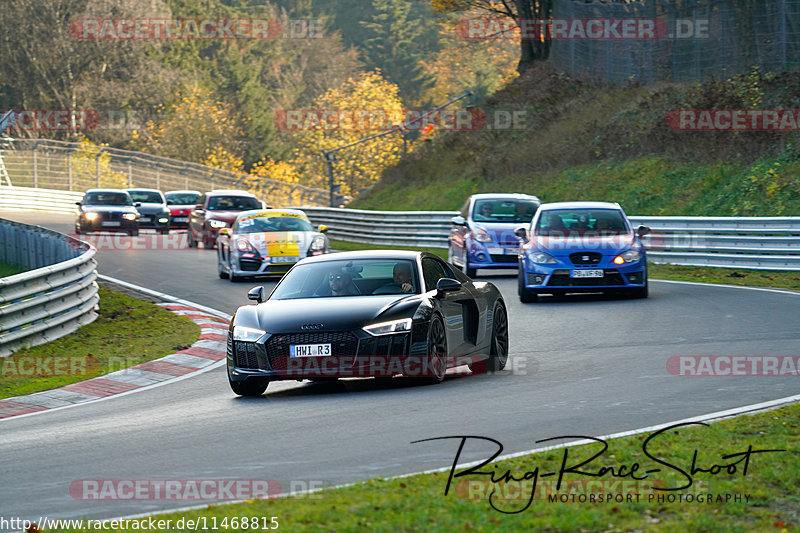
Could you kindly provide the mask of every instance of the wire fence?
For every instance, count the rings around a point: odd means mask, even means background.
[[[121,188],[153,188],[163,190],[196,190],[204,192],[216,189],[248,189],[271,205],[328,205],[328,191],[247,174],[231,172],[193,163],[137,152],[89,144],[42,139],[2,139],[0,143],[0,185],[79,191],[98,187]]]
[[[573,0],[555,0],[553,11],[554,19],[568,21],[563,34],[553,39],[550,59],[557,69],[579,79],[589,79],[617,85],[632,82],[647,84],[665,80],[701,80],[711,77],[728,78],[745,72],[754,67],[773,72],[800,70],[800,0],[649,0],[645,2],[617,3],[585,2]],[[650,20],[655,23],[652,32],[626,38],[613,32],[600,38],[583,37],[580,30],[592,28],[588,23],[589,18],[608,21],[636,19]]]

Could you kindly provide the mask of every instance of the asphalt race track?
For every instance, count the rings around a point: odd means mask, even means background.
[[[618,300],[589,295],[523,305],[518,301],[514,275],[486,275],[502,290],[509,308],[511,356],[507,370],[492,376],[450,378],[436,386],[419,385],[399,377],[386,384],[370,380],[348,380],[330,384],[291,382],[272,383],[263,398],[239,399],[230,390],[223,368],[138,393],[57,411],[0,422],[0,515],[27,518],[113,517],[187,506],[193,502],[144,501],[82,501],[70,497],[69,484],[80,479],[276,479],[286,491],[307,486],[331,485],[449,466],[455,456],[457,441],[439,441],[411,444],[415,440],[448,435],[481,435],[501,440],[507,454],[537,447],[536,440],[572,433],[594,437],[799,394],[800,382],[796,377],[679,377],[668,374],[665,361],[673,355],[797,355],[800,344],[800,294],[659,282],[651,282],[649,300]],[[218,280],[214,250],[103,250],[96,255],[101,273],[230,313],[247,302],[246,291],[256,283]],[[0,217],[42,225],[67,233],[73,226],[72,216],[5,211]],[[482,459],[491,448],[466,447],[462,461]]]

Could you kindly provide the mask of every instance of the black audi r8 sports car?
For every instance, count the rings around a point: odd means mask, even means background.
[[[263,286],[252,288],[248,296],[258,304],[240,307],[231,321],[227,339],[227,367],[230,386],[237,395],[261,396],[271,381],[327,378],[413,376],[432,383],[442,382],[447,368],[468,364],[473,373],[501,370],[505,366],[508,355],[508,320],[506,307],[498,289],[490,282],[475,282],[433,254],[413,251],[380,250],[347,252],[309,257],[298,262],[283,278],[267,298]]]

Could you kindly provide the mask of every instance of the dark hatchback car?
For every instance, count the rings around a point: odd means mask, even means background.
[[[75,224],[75,233],[104,232],[125,232],[133,236],[138,235],[138,224],[139,214],[135,205],[127,191],[120,189],[91,189],[86,192],[82,201],[76,203],[79,207],[79,212]]]
[[[127,190],[135,204],[140,215],[139,220],[139,229],[154,229],[162,233],[169,233],[170,221],[170,213],[164,196],[159,190],[153,189],[129,189]]]

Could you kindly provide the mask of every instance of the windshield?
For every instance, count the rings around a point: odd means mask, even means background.
[[[199,195],[195,193],[167,193],[165,196],[167,200],[171,200],[174,205],[194,205]]]
[[[164,203],[164,200],[162,198],[161,193],[154,191],[128,191],[130,195],[134,202],[149,203]]]
[[[408,260],[376,259],[352,260],[328,261],[297,265],[284,276],[270,296],[270,300],[367,295],[380,294],[419,294],[419,284],[415,262]]]
[[[213,211],[216,210],[242,211],[246,210],[261,209],[262,206],[258,200],[252,197],[242,196],[216,196],[209,198],[208,209]]]
[[[301,218],[280,216],[263,216],[256,218],[247,218],[239,221],[234,232],[238,234],[245,234],[267,232],[297,231],[314,231],[312,225],[307,221]]]
[[[605,209],[567,209],[563,210],[549,210],[540,216],[534,233],[538,235],[562,236],[591,234],[606,235],[616,235],[628,233],[628,228],[623,214],[619,210]]]
[[[476,201],[472,214],[473,220],[477,222],[512,223],[529,223],[535,214],[538,207],[536,202],[528,200],[514,200],[488,199]]]
[[[126,206],[133,205],[129,195],[123,192],[93,192],[91,193],[87,193],[83,201],[83,205],[93,205]]]

